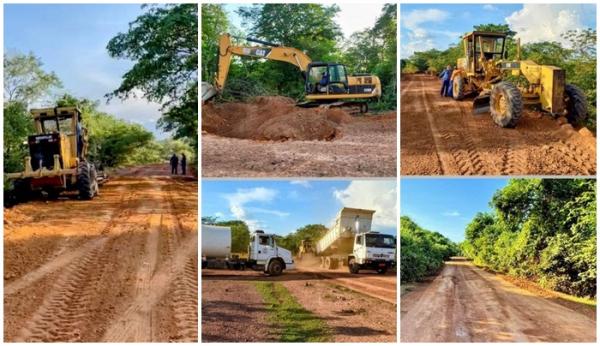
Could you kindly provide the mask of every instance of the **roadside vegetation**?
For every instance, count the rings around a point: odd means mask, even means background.
[[[494,211],[486,213],[478,213],[466,228],[464,241],[461,245],[462,252],[477,265],[513,276],[533,281],[545,288],[580,297],[596,298],[596,265],[597,261],[596,248],[596,182],[592,179],[513,179],[503,188],[497,191],[490,203]]]
[[[540,42],[523,44],[521,48],[521,60],[531,60],[539,64],[553,65],[564,69],[566,74],[566,82],[577,86],[584,91],[588,102],[589,116],[585,124],[590,130],[595,131],[596,125],[596,30],[590,28],[580,31],[569,31],[561,34],[569,43],[569,48],[558,42]],[[463,57],[464,53],[461,38],[457,37],[455,42],[449,42],[449,48],[443,51],[435,49],[414,53],[411,57],[401,60],[401,73],[429,73],[436,74],[440,72],[448,65],[455,66],[458,58]],[[517,43],[515,38],[516,32],[511,30],[507,24],[484,24],[474,26],[474,30],[481,31],[503,32],[508,34],[506,45],[509,60],[517,58]]]
[[[440,233],[427,230],[422,228],[413,221],[408,216],[401,216],[401,282],[406,282],[419,281],[438,272],[443,265],[445,261],[458,254],[459,250],[458,246]]]
[[[23,158],[28,155],[27,147],[23,144],[34,131],[29,109],[42,107],[75,106],[80,108],[84,124],[88,129],[90,148],[89,156],[96,164],[106,168],[119,166],[165,162],[172,153],[185,153],[190,163],[195,163],[197,155],[197,5],[184,4],[149,8],[132,23],[128,32],[118,34],[107,44],[108,55],[117,58],[126,58],[134,61],[133,67],[124,74],[122,84],[115,90],[106,94],[109,99],[113,97],[124,99],[134,96],[135,92],[141,92],[144,98],[161,103],[162,116],[157,124],[160,128],[173,134],[173,138],[158,141],[152,133],[140,125],[100,111],[100,101],[81,98],[63,92],[61,78],[53,72],[44,70],[42,60],[33,53],[26,54],[18,53],[4,56],[4,172],[14,172],[23,171]],[[176,38],[170,36],[173,31],[182,35]]]
[[[382,84],[382,97],[380,101],[371,103],[370,108],[376,110],[394,110],[396,106],[396,26],[397,20],[396,5],[386,4],[373,27],[355,33],[345,41],[340,28],[334,19],[339,12],[339,7],[335,5],[307,4],[264,4],[241,7],[237,13],[247,25],[244,29],[233,27],[222,4],[203,4],[202,9],[202,81],[212,82],[217,64],[218,38],[220,34],[228,32],[234,36],[234,42],[241,44],[248,43],[235,37],[249,36],[263,40],[277,43],[303,50],[315,61],[339,62],[345,64],[349,73],[370,73],[378,76]],[[244,63],[232,62],[228,80],[222,98],[226,100],[243,100],[260,95],[275,95],[286,96],[297,100],[302,98],[305,87],[297,67],[281,62],[252,59],[244,59]]]
[[[324,321],[300,305],[296,299],[281,283],[260,281],[255,283],[257,289],[267,306],[268,312],[268,321],[276,328],[280,342],[331,342],[331,332]]]

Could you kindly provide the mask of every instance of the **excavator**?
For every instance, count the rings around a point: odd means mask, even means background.
[[[248,37],[246,41],[260,44],[263,46],[240,46],[232,45],[230,34],[222,34],[219,39],[218,58],[218,66],[213,84],[202,82],[202,102],[207,102],[221,93],[227,80],[231,61],[234,55],[238,56],[286,62],[295,66],[299,69],[305,82],[305,101],[296,104],[302,107],[316,107],[324,105],[331,107],[359,107],[361,114],[368,111],[368,101],[380,98],[382,89],[379,77],[368,74],[359,74],[349,75],[345,65],[339,63],[321,62],[313,62],[310,57],[298,49],[256,39]]]

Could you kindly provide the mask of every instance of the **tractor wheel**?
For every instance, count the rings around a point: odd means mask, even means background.
[[[283,266],[280,260],[276,259],[275,259],[273,260],[272,260],[268,267],[268,271],[269,275],[274,276],[276,276],[281,275],[281,274],[283,270]]]
[[[578,125],[584,122],[588,116],[587,111],[587,100],[585,95],[583,91],[576,86],[569,84],[565,84],[565,100],[567,112],[567,119],[570,123],[574,125]]]
[[[90,200],[96,195],[97,189],[97,185],[95,167],[86,161],[79,162],[77,177],[77,181],[79,193],[80,198],[86,200]]]
[[[514,128],[522,114],[523,109],[523,105],[520,91],[513,84],[506,82],[500,82],[493,87],[490,97],[490,111],[494,122],[498,125],[505,128]]]
[[[452,91],[452,95],[455,100],[462,100],[464,97],[464,80],[462,76],[459,75],[454,78],[453,82]]]

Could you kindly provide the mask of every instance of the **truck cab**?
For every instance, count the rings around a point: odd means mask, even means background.
[[[251,264],[252,268],[256,270],[262,270],[266,273],[272,275],[280,275],[285,270],[294,269],[295,265],[290,251],[281,247],[277,246],[275,234],[267,234],[261,230],[257,230],[251,234],[248,254],[249,258],[248,260]]]
[[[354,240],[353,252],[348,259],[349,271],[354,274],[358,273],[362,269],[376,270],[380,274],[386,273],[388,269],[396,265],[396,239],[394,236],[372,231],[355,235]]]

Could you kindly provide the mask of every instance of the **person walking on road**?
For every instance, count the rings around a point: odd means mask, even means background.
[[[439,76],[441,78],[442,82],[442,86],[440,91],[440,95],[443,97],[447,97],[451,96],[450,91],[450,87],[452,72],[452,66],[448,65],[445,70],[440,73]]]
[[[187,159],[185,153],[182,153],[181,158],[181,165],[182,175],[186,175],[186,171]]]
[[[171,174],[177,174],[178,168],[179,160],[176,154],[174,152],[172,156],[170,159],[171,170]]]

